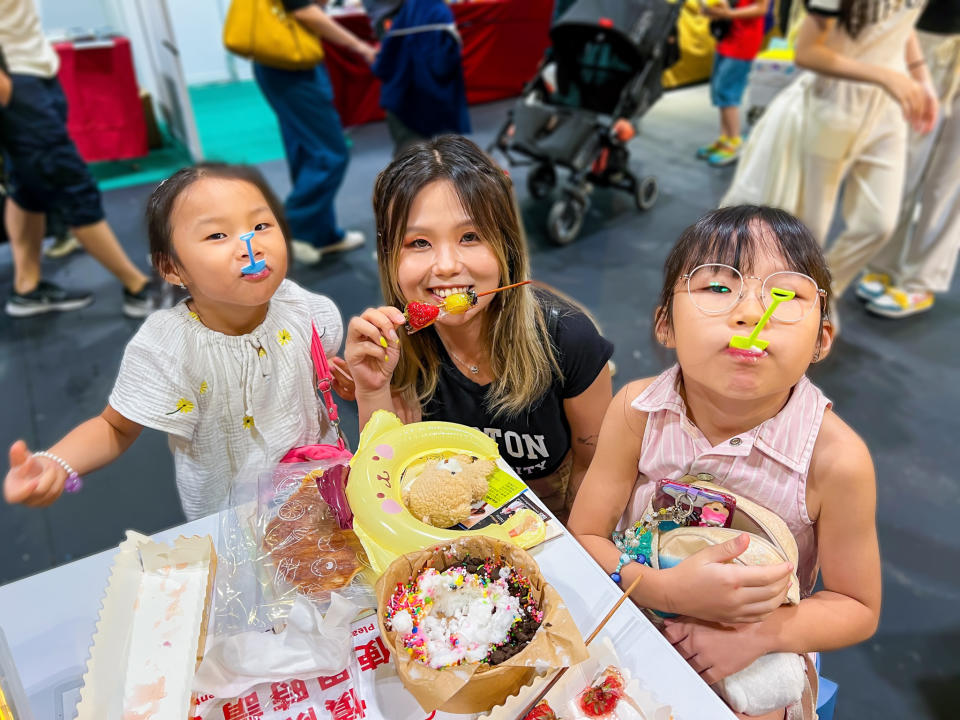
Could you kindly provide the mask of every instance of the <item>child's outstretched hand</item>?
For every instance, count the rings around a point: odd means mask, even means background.
[[[22,503],[31,507],[44,507],[54,502],[62,494],[67,474],[65,470],[56,463],[44,457],[36,457],[31,454],[24,441],[18,440],[11,447],[9,452],[10,468],[4,481],[4,498],[9,503]]]
[[[380,391],[388,387],[394,370],[399,360],[400,351],[399,340],[396,329],[406,323],[403,312],[391,306],[377,308],[368,308],[361,316],[352,318],[348,327],[345,352],[346,363],[355,385],[355,391],[358,396]]]
[[[793,568],[790,563],[768,566],[742,566],[729,563],[749,547],[749,535],[742,534],[721,544],[703,549],[664,572],[670,574],[670,611],[702,620],[726,623],[759,622],[783,603],[788,590]]]

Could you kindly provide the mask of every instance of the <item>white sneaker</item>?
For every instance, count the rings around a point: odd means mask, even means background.
[[[346,231],[344,237],[336,243],[317,248],[322,255],[348,251],[364,245],[365,237],[363,233],[358,231]]]
[[[883,273],[866,273],[861,278],[856,287],[855,293],[858,298],[867,302],[881,298],[887,291],[891,284],[891,280],[889,276]]]
[[[313,265],[319,262],[323,253],[321,249],[310,243],[305,241],[293,239],[291,242],[293,256],[296,261],[308,265]]]

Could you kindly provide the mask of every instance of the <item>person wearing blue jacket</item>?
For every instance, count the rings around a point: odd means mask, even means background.
[[[407,146],[420,140],[447,133],[465,134],[471,131],[462,63],[462,42],[456,29],[452,12],[443,0],[406,0],[384,26],[386,31],[372,72],[382,81],[380,102],[387,114],[387,121],[397,154]]]

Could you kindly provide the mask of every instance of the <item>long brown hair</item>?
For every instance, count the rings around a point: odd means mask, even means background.
[[[850,37],[856,39],[860,33],[868,26],[879,22],[887,18],[898,7],[900,1],[907,7],[914,7],[921,4],[924,0],[842,0],[838,17],[838,23],[847,33]]]
[[[387,304],[402,308],[406,302],[398,284],[397,269],[411,205],[421,190],[435,181],[450,181],[482,240],[489,245],[498,262],[501,285],[529,279],[529,260],[527,246],[509,177],[474,143],[460,136],[447,135],[409,147],[377,176],[372,199],[377,230],[377,253],[382,293]],[[493,296],[483,316],[482,337],[488,351],[493,379],[484,402],[496,416],[516,416],[534,404],[562,374],[547,329],[543,311],[529,285]],[[401,357],[393,376],[392,387],[411,405],[428,403],[436,390],[441,362],[440,340],[436,332],[428,330],[411,335],[401,333]]]

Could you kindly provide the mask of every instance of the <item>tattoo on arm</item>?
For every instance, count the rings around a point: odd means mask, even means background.
[[[584,437],[577,437],[577,442],[583,445],[588,446],[595,446],[598,438],[597,434]]]

